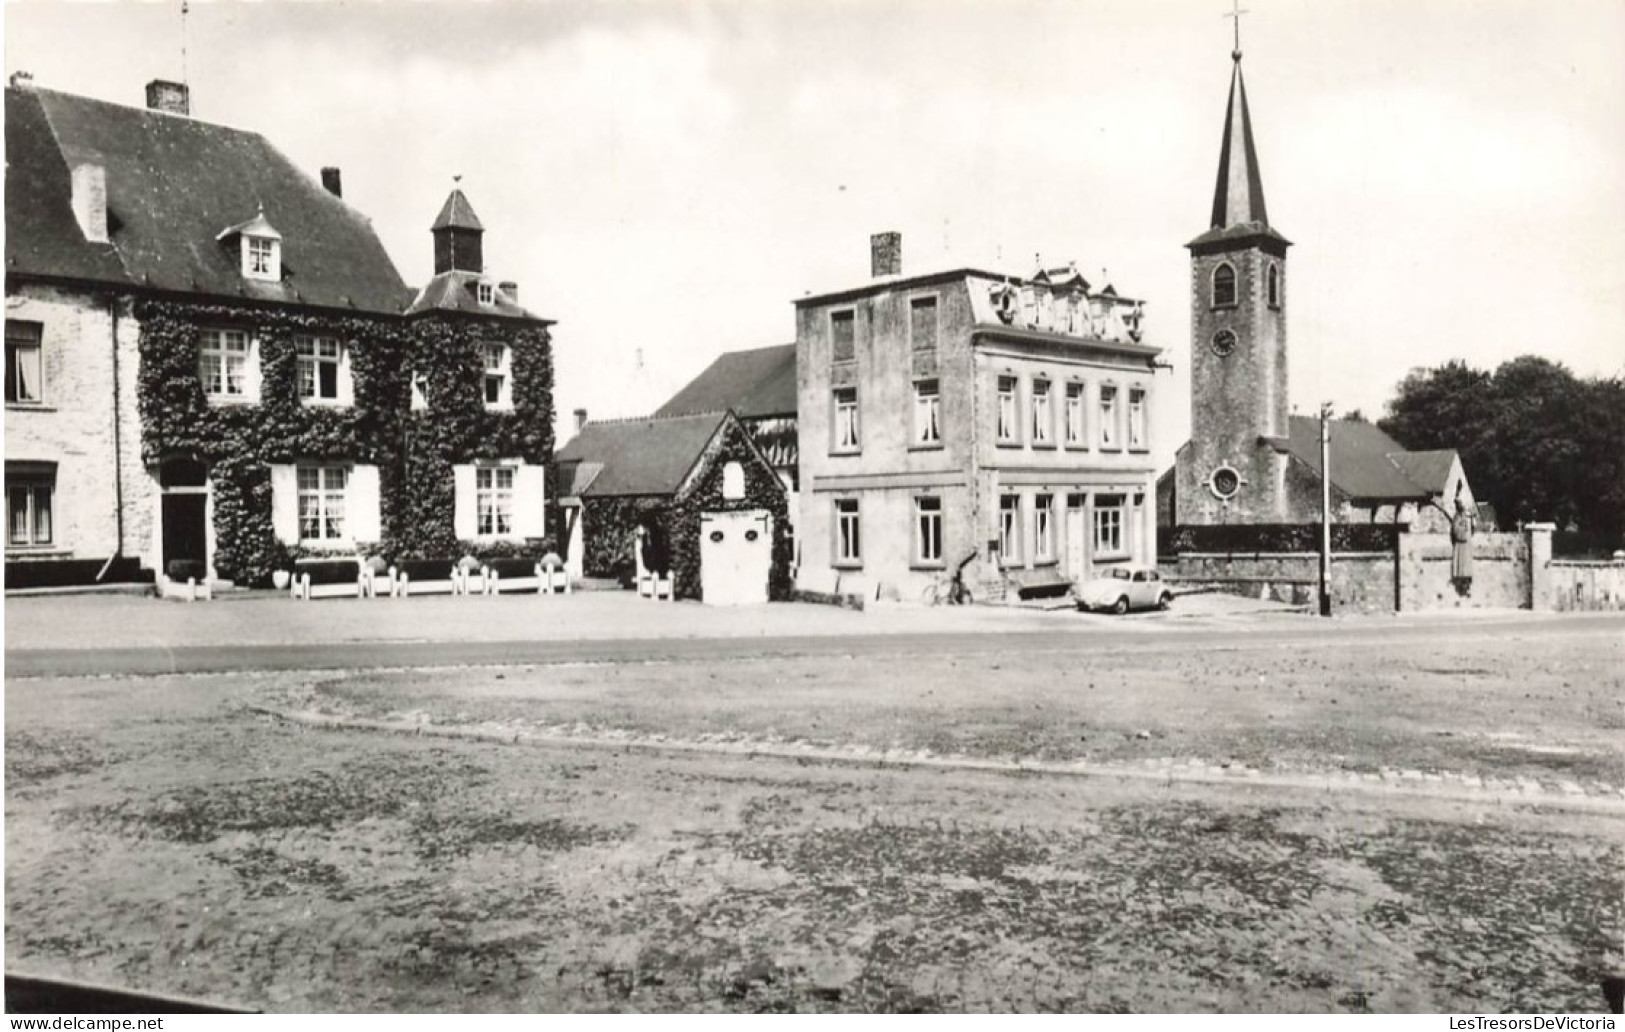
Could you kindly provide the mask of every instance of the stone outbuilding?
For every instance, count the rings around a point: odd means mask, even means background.
[[[650,417],[588,423],[557,453],[557,471],[566,563],[571,575],[632,581],[641,547],[644,567],[672,577],[676,597],[714,601],[722,594],[763,601],[789,597],[791,550],[786,489],[778,473],[737,416],[727,411],[668,417]]]

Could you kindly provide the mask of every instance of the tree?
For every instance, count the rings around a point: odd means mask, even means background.
[[[1410,450],[1456,449],[1477,499],[1493,503],[1504,529],[1518,522],[1548,520],[1616,541],[1625,533],[1625,384],[1620,379],[1580,379],[1564,366],[1538,356],[1528,355],[1509,360],[1490,375],[1456,359],[1437,368],[1412,370],[1399,385],[1379,426]]]

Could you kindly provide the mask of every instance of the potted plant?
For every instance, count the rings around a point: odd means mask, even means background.
[[[283,591],[287,590],[291,581],[291,572],[283,568],[273,569],[271,576],[272,583],[275,589],[279,591]]]

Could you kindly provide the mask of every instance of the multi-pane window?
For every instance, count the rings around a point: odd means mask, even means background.
[[[1020,496],[1013,494],[1005,494],[1000,496],[999,511],[999,546],[1001,559],[1006,565],[1021,561],[1020,508]]]
[[[941,443],[940,426],[940,400],[938,380],[930,380],[914,383],[914,427],[913,440],[916,445],[932,445]]]
[[[833,391],[834,410],[833,415],[833,450],[842,452],[858,450],[861,445],[858,397],[856,388],[838,388]]]
[[[943,522],[942,499],[938,497],[917,497],[915,501],[915,528],[916,560],[923,564],[939,564],[943,558],[943,543],[942,538]]]
[[[1053,415],[1051,407],[1051,386],[1048,380],[1035,379],[1032,385],[1031,420],[1032,424],[1031,441],[1036,446],[1052,444],[1053,422]]]
[[[48,545],[52,543],[54,476],[47,474],[32,476],[19,476],[8,474],[6,484],[8,515],[8,544],[16,546]]]
[[[265,278],[273,278],[277,275],[276,262],[276,242],[271,238],[248,236],[246,240],[247,246],[247,273],[251,276]]]
[[[1103,385],[1100,390],[1100,442],[1103,447],[1116,447],[1118,438],[1117,429],[1117,387],[1110,385]]]
[[[911,300],[910,310],[910,334],[911,342],[913,350],[934,350],[938,344],[937,297],[924,297]]]
[[[484,344],[482,348],[484,375],[483,383],[484,399],[487,406],[506,407],[510,402],[510,386],[509,349],[506,345],[496,344]]]
[[[860,531],[860,507],[859,500],[855,498],[835,499],[836,539],[836,549],[835,558],[838,563],[853,564],[861,562],[862,558]]]
[[[495,297],[495,291],[493,285],[487,282],[479,282],[477,285],[477,298],[480,304],[490,305],[494,303]]]
[[[1267,293],[1268,305],[1272,308],[1280,308],[1280,294],[1279,271],[1278,266],[1272,263],[1269,267],[1267,275]]]
[[[1093,523],[1093,550],[1096,556],[1125,553],[1124,534],[1124,498],[1120,495],[1098,495],[1095,500]]]
[[[850,310],[831,313],[832,361],[837,362],[851,361],[855,359],[855,312]]]
[[[1070,446],[1086,446],[1085,387],[1084,383],[1068,383],[1066,387],[1065,418],[1065,443]]]
[[[1135,449],[1146,447],[1146,417],[1145,394],[1143,390],[1131,389],[1129,393],[1129,405],[1128,446]]]
[[[42,326],[37,323],[7,320],[5,325],[6,345],[5,368],[5,402],[17,404],[37,404],[43,400],[42,379]]]
[[[413,371],[411,376],[410,387],[411,392],[410,407],[412,411],[419,411],[427,408],[426,384],[426,376],[420,371]]]
[[[481,536],[496,536],[507,535],[512,533],[514,481],[514,469],[504,467],[479,467],[475,470],[477,534]]]
[[[1222,263],[1213,271],[1212,282],[1212,307],[1231,307],[1237,304],[1237,293],[1236,274],[1234,268],[1227,263]]]
[[[345,501],[347,478],[347,470],[341,467],[315,466],[301,466],[296,469],[300,535],[301,541],[316,542],[342,541],[345,537]]]
[[[1051,560],[1055,557],[1054,542],[1054,496],[1050,494],[1037,494],[1034,499],[1034,556],[1037,561]]]
[[[249,339],[246,332],[238,330],[209,329],[201,331],[199,373],[205,394],[217,398],[241,398],[247,396],[248,380]]]
[[[999,376],[997,384],[996,439],[1001,442],[1011,442],[1019,439],[1018,413],[1016,392],[1017,382],[1015,377]]]
[[[339,376],[343,353],[342,344],[335,338],[299,336],[295,338],[299,392],[301,399],[333,401],[339,399]]]

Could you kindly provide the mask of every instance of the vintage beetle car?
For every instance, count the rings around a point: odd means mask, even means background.
[[[1138,564],[1121,564],[1104,569],[1098,576],[1082,584],[1077,592],[1078,608],[1085,611],[1099,610],[1122,614],[1132,609],[1158,608],[1167,610],[1172,600],[1172,593],[1155,568]]]

